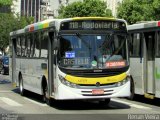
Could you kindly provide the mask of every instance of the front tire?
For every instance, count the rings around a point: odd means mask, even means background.
[[[50,97],[49,99],[48,90],[48,86],[45,86],[43,89],[43,96],[42,100],[44,103],[45,101],[47,105],[51,106],[52,105],[52,101]]]
[[[131,95],[127,98],[130,100],[134,100],[135,96],[135,88],[134,81],[131,76],[131,80],[130,93]]]

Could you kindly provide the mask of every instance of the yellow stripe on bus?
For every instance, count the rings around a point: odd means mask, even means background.
[[[115,18],[103,17],[74,17],[76,18],[72,18],[72,20],[117,20]]]
[[[98,82],[101,84],[105,84],[118,82],[124,80],[127,76],[127,74],[125,73],[121,73],[123,74],[107,77],[99,77],[95,78],[97,77],[92,78],[82,77],[77,77],[69,75],[66,75],[65,79],[69,81],[70,82],[77,84],[96,84]]]

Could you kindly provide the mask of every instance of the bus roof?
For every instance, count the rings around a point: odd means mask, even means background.
[[[19,34],[23,34],[25,32],[24,29],[20,29],[16,31],[10,32],[10,36],[13,36]]]
[[[152,21],[148,22],[142,23],[131,24],[133,25],[128,25],[127,28],[129,30],[135,30],[142,29],[151,28],[160,27],[160,21]]]
[[[31,24],[27,26],[23,28],[25,29],[18,30],[10,33],[11,36],[18,34],[21,34],[27,32],[32,32],[37,30],[44,29],[52,27],[56,27],[56,25],[61,23],[62,22],[76,20],[74,21],[79,20],[109,20],[114,21],[118,20],[116,21],[121,21],[126,23],[126,21],[122,19],[119,19],[111,17],[110,18],[108,17],[76,17],[72,18],[58,19],[50,19],[39,22],[32,24]],[[58,27],[57,29],[59,29]]]

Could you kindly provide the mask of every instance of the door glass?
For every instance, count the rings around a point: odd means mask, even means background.
[[[148,61],[153,61],[155,57],[155,32],[146,32],[148,33],[144,33],[145,38],[146,42],[147,50]]]

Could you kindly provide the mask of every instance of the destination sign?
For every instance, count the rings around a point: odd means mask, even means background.
[[[124,22],[118,21],[113,21],[97,20],[88,20],[84,21],[75,21],[63,22],[61,25],[60,29],[63,30],[86,30],[84,29],[91,30],[106,30],[110,29],[119,30],[126,30],[126,26]]]

